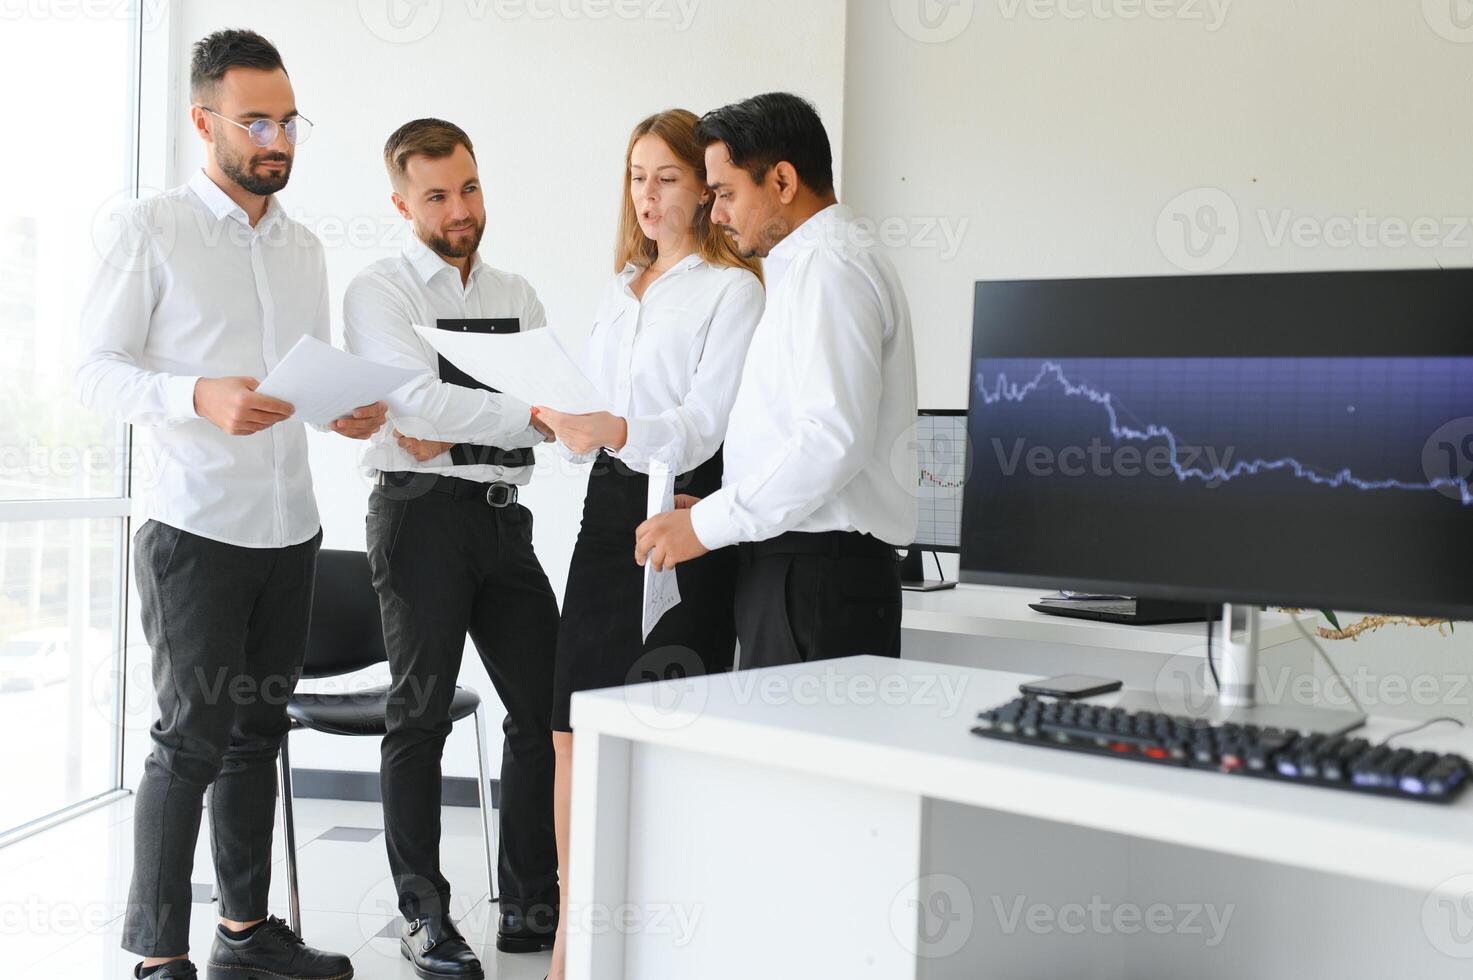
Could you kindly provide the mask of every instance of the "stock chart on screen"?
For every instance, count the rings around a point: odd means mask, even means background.
[[[1354,590],[1358,554],[1394,561],[1410,587],[1444,585],[1449,547],[1473,533],[1473,500],[1468,463],[1473,460],[1473,357],[1042,357],[976,359],[971,404],[974,479],[992,547],[1032,568],[1068,569],[1106,563],[1128,581],[1189,580],[1196,571],[1285,581]],[[1291,541],[1293,549],[1264,548]]]
[[[965,413],[923,413],[918,417],[916,433],[917,457],[919,465],[917,477],[918,527],[915,545],[953,551],[960,546],[964,486],[967,467],[967,427]]]

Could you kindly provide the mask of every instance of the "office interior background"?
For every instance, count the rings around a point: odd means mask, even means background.
[[[152,705],[149,665],[126,565],[134,498],[151,477],[148,436],[82,410],[72,386],[82,288],[102,224],[118,201],[181,184],[204,158],[188,119],[188,46],[215,28],[251,27],[278,45],[315,135],[299,149],[283,205],[326,243],[336,341],[341,342],[341,290],[361,267],[398,250],[408,227],[392,210],[380,154],[385,136],[405,119],[433,115],[459,122],[475,140],[489,211],[483,258],[527,276],[545,303],[553,330],[576,352],[608,275],[625,140],[634,121],[676,105],[700,112],[761,91],[790,90],[814,101],[833,139],[839,199],[861,216],[899,269],[912,305],[921,408],[966,408],[974,281],[983,279],[1473,266],[1473,26],[1461,0],[692,0],[0,0],[0,79],[10,144],[0,157],[0,651],[0,741],[4,741],[0,839],[0,963],[27,964],[106,931],[106,920],[64,884],[117,854],[43,851],[37,843],[128,789],[140,775]],[[1416,720],[1450,714],[1472,720],[1473,631],[1386,627],[1331,650],[1373,712]],[[362,549],[369,482],[357,466],[358,445],[309,432],[327,548]],[[540,450],[537,476],[522,498],[536,514],[536,550],[561,594],[587,475]],[[292,757],[303,795],[359,792],[376,778],[376,743],[295,733]],[[58,884],[51,903],[76,902],[80,920],[34,933],[36,897],[4,886],[41,861]],[[469,730],[457,730],[446,749],[445,776],[473,780],[477,763]],[[460,681],[499,708],[479,661],[468,656]],[[342,690],[385,681],[384,667],[329,682]],[[6,671],[20,658],[46,672],[34,687]]]

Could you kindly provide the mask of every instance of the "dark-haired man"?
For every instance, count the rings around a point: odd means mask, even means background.
[[[532,548],[532,513],[517,501],[519,487],[531,480],[534,447],[550,434],[530,417],[528,406],[488,390],[444,361],[413,329],[415,324],[465,332],[511,333],[546,327],[544,308],[525,278],[487,266],[477,254],[487,218],[472,142],[461,128],[440,119],[417,119],[391,133],[383,152],[394,206],[412,226],[403,252],[365,268],[350,284],[344,298],[345,333],[350,350],[377,361],[425,372],[417,385],[397,392],[393,427],[369,445],[363,461],[377,481],[369,502],[368,553],[380,602],[393,685],[381,771],[387,849],[405,923],[400,950],[421,977],[482,977],[481,964],[450,918],[450,885],[440,868],[441,761],[455,688],[468,633],[507,711],[500,788],[499,919],[497,945],[504,952],[533,952],[551,945],[557,924],[558,890],[552,803],[554,763],[550,729],[558,610],[556,598]]]
[[[288,183],[296,146],[309,131],[276,48],[256,33],[233,30],[212,34],[195,44],[191,72],[192,119],[208,160],[186,185],[145,201],[125,212],[90,288],[83,314],[84,354],[76,376],[84,403],[152,428],[158,463],[156,486],[145,488],[148,518],[135,537],[135,571],[159,710],[133,816],[135,861],[121,944],[144,958],[134,976],[178,980],[198,975],[188,958],[192,867],[205,790],[221,916],[209,958],[209,976],[344,980],[354,972],[346,956],[313,950],[267,908],[278,749],[289,725],[284,705],[299,675],[305,653],[320,529],[302,424],[291,420],[293,406],[255,392],[258,383],[305,333],[328,342],[329,314],[324,252],[315,236],[286,217],[274,195]],[[331,425],[339,434],[363,440],[383,426],[386,408],[377,403]]]
[[[719,109],[702,118],[697,135],[706,145],[707,180],[716,197],[711,218],[725,227],[743,253],[764,257],[769,298],[747,356],[725,443],[726,470],[721,490],[691,507],[651,518],[637,530],[636,560],[665,568],[735,542],[744,557],[735,599],[742,668],[863,654],[899,656],[901,595],[896,550],[914,539],[917,515],[913,488],[903,481],[916,470],[909,435],[917,417],[914,354],[907,299],[891,263],[869,247],[835,197],[830,144],[813,105],[793,95],[774,92]]]

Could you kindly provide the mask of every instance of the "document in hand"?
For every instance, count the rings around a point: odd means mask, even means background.
[[[604,397],[580,369],[549,328],[506,334],[483,334],[434,329],[416,325],[415,329],[439,354],[479,382],[532,406],[542,406],[565,413],[581,414],[609,410]]]
[[[652,562],[647,561],[644,567],[643,639],[647,640],[651,632],[662,616],[681,601],[675,570],[656,571]],[[671,511],[674,507],[674,469],[666,460],[658,458],[651,461],[648,484],[647,517]]]
[[[388,395],[425,372],[392,367],[344,352],[308,336],[303,336],[258,386],[259,393],[288,402],[295,407],[292,419],[322,426],[351,415],[354,409],[386,399]]]

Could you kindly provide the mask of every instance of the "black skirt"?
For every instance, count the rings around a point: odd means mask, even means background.
[[[569,705],[573,692],[732,669],[735,657],[734,593],[739,561],[735,547],[723,548],[676,567],[681,603],[666,612],[646,640],[641,640],[644,569],[634,561],[635,530],[646,517],[648,478],[605,453],[599,453],[590,476],[581,526],[571,560],[557,643],[553,730],[570,731]],[[675,492],[704,497],[720,489],[722,470],[720,450],[711,459],[675,480]]]

